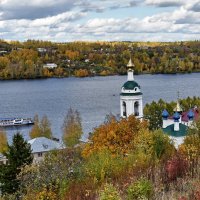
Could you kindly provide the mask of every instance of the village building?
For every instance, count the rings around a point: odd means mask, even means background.
[[[46,154],[51,151],[56,150],[61,150],[65,148],[66,147],[62,144],[56,141],[49,139],[45,137],[38,137],[33,139],[28,141],[28,142],[31,146],[32,153],[33,157],[33,163],[37,163],[43,160]]]
[[[43,68],[45,68],[52,69],[57,68],[57,64],[53,63],[48,63],[44,65],[43,64]]]
[[[6,164],[7,163],[7,159],[5,155],[4,157],[4,155],[0,153],[0,166],[2,164]]]

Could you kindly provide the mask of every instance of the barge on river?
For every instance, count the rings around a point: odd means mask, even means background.
[[[32,119],[30,118],[2,118],[4,119],[0,118],[0,127],[4,127],[17,126],[29,125],[33,125],[34,123]]]

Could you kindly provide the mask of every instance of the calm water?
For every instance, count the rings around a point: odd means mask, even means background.
[[[104,121],[106,115],[110,113],[119,114],[119,95],[121,87],[126,80],[127,76],[112,76],[110,77],[96,77],[79,79],[77,78],[52,79],[36,80],[2,81],[0,83],[0,118],[9,117],[32,117],[32,119],[37,112],[40,118],[46,114],[51,122],[53,134],[60,138],[62,134],[61,128],[64,117],[70,107],[77,109],[81,114],[83,125],[85,135]],[[143,94],[143,100],[144,104],[162,98],[167,101],[176,100],[177,96],[177,91],[180,91],[180,97],[184,98],[188,96],[200,96],[200,85],[199,87],[200,73],[195,74],[173,75],[143,75],[135,76],[136,81],[140,84]],[[25,127],[27,128],[20,128],[20,130],[27,139],[29,138],[28,133],[31,128]],[[9,139],[18,130],[14,128],[7,130]]]

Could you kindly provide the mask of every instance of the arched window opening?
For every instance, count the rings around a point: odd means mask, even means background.
[[[134,114],[135,116],[139,116],[139,102],[136,101],[134,104]]]
[[[126,107],[126,103],[124,101],[122,107],[123,105],[123,116],[126,117],[127,117]]]

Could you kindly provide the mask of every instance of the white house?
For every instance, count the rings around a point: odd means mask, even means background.
[[[43,64],[43,68],[45,68],[52,69],[57,68],[57,64],[53,63],[48,63],[44,65]]]
[[[43,160],[46,153],[51,151],[54,150],[61,150],[65,148],[63,144],[60,143],[53,140],[49,139],[45,137],[38,137],[33,139],[28,141],[28,142],[31,146],[32,153],[34,158],[33,162],[36,163]]]
[[[37,48],[37,51],[41,53],[43,53],[47,52],[47,49],[45,48]]]
[[[7,163],[7,159],[4,155],[0,153],[0,166],[2,164],[6,164]]]

